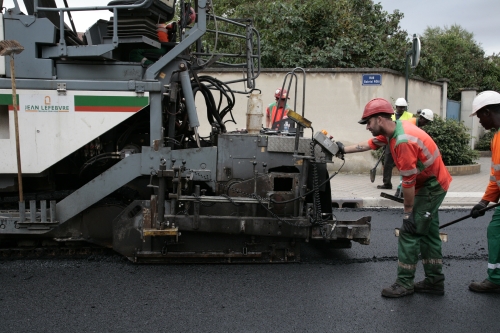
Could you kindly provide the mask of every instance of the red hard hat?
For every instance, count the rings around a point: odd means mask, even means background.
[[[394,111],[391,104],[386,100],[382,98],[375,98],[368,102],[365,107],[363,113],[362,118],[358,123],[362,124],[366,124],[370,117],[374,115],[379,113],[394,114]]]
[[[275,92],[275,98],[279,99],[279,98],[283,99],[287,99],[288,98],[287,94],[287,90],[286,89],[278,88]]]

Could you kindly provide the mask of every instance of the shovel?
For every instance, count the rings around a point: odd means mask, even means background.
[[[374,182],[376,174],[376,169],[378,165],[382,159],[384,157],[385,153],[383,153],[378,160],[373,169],[370,170],[370,179],[372,183]]]
[[[472,217],[471,213],[467,215],[462,217],[448,223],[444,224],[439,227],[439,229],[444,228],[450,225],[454,224],[470,217]],[[479,210],[479,212],[484,212],[496,207],[500,206],[500,203],[497,203]]]

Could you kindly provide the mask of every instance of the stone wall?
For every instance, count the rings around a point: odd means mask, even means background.
[[[306,69],[305,93],[304,95],[303,75],[297,71],[297,80],[292,83],[289,95],[290,99],[289,106],[301,115],[304,110],[304,116],[311,121],[314,131],[325,130],[337,140],[342,142],[346,145],[354,144],[371,138],[371,134],[364,126],[357,123],[361,117],[365,104],[373,98],[382,97],[393,103],[398,97],[404,97],[405,91],[405,77],[400,73],[389,69],[376,68],[372,69]],[[409,111],[415,114],[418,109],[428,108],[437,114],[442,116],[446,114],[446,106],[443,102],[447,86],[441,82],[431,82],[415,79],[411,79],[409,83],[408,92]],[[274,93],[277,88],[282,86],[285,76],[291,70],[281,69],[269,70],[262,71],[256,82],[256,87],[262,91],[262,97],[265,107],[274,101]],[[370,152],[346,155],[346,162],[341,171],[357,173],[368,172],[377,161]],[[228,130],[232,130],[245,128],[246,122],[247,95],[237,94],[236,99],[236,104],[233,114],[237,124],[227,123]],[[232,70],[223,70],[215,72],[207,72],[202,74],[213,76],[224,82],[242,78],[245,73]],[[205,108],[200,95],[197,100],[198,113],[202,124],[201,133],[206,135],[210,129],[205,119]],[[380,74],[382,78],[382,85],[370,86],[362,85],[362,74]],[[231,89],[241,91],[247,91],[244,83],[231,84]],[[337,159],[331,169],[334,170],[341,165]],[[306,130],[305,136],[311,136],[310,130]],[[219,98],[215,94],[216,102]],[[297,89],[294,88],[297,81]]]

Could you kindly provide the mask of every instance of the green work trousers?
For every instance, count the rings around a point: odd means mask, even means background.
[[[500,207],[497,207],[487,228],[488,254],[488,271],[487,269],[488,276],[488,280],[493,283],[500,285]]]
[[[416,234],[411,234],[401,231],[399,235],[398,244],[398,262],[397,283],[408,289],[412,289],[414,284],[414,278],[419,254],[420,252],[425,273],[425,278],[427,283],[439,286],[444,285],[444,276],[442,272],[442,261],[441,240],[439,234],[439,223],[438,210],[447,193],[441,189],[436,191],[425,187],[418,191],[415,197],[413,215],[417,230]]]

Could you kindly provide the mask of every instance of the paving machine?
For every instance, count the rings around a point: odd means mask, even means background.
[[[370,238],[370,216],[349,222],[337,220],[334,213],[327,165],[338,151],[337,144],[322,132],[313,133],[311,123],[302,115],[291,111],[289,118],[297,123],[295,131],[281,132],[262,128],[262,110],[255,85],[260,69],[260,39],[250,20],[233,20],[215,15],[212,0],[183,1],[175,0],[115,0],[98,7],[58,7],[55,0],[25,0],[25,13],[14,0],[14,8],[5,9],[1,21],[2,41],[17,41],[25,50],[13,56],[15,72],[9,68],[9,56],[0,62],[0,248],[42,248],[78,246],[90,244],[113,249],[134,262],[155,263],[186,262],[295,262],[300,260],[300,244],[304,242],[323,244],[334,247],[351,247],[351,240],[368,245]],[[109,11],[110,20],[98,20],[81,36],[74,27],[71,14],[80,11]],[[243,72],[242,79],[225,82],[202,73],[221,67],[230,67]],[[246,130],[228,131],[227,123],[234,120],[232,112],[248,112]],[[287,74],[283,82],[290,89],[293,81],[302,76],[305,92],[305,71],[298,69]],[[236,92],[249,95],[247,110],[240,111],[234,106]],[[245,84],[245,92],[229,88],[234,83]],[[224,42],[223,38],[232,38],[235,42]],[[200,99],[205,108],[199,113]],[[209,128],[204,136],[201,128]]]

